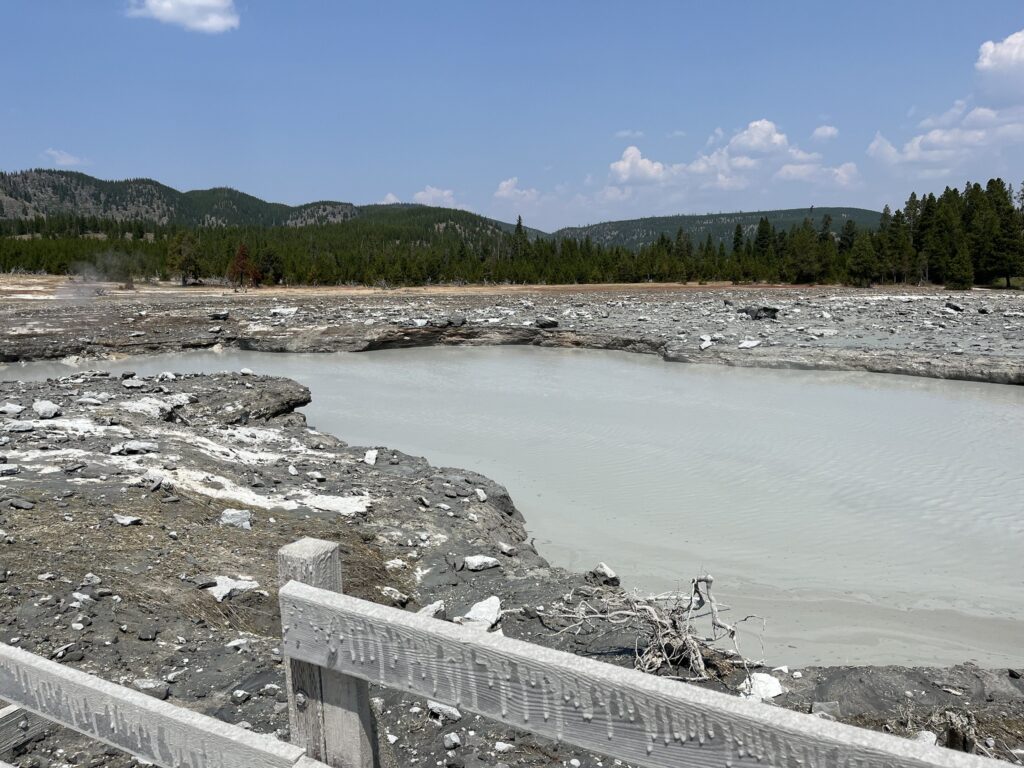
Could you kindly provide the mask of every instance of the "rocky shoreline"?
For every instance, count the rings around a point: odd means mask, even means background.
[[[79,358],[82,372],[40,383],[0,382],[0,621],[4,641],[225,719],[287,738],[276,597],[275,551],[304,535],[342,543],[347,593],[514,636],[621,664],[632,664],[633,639],[620,633],[556,633],[567,595],[615,588],[604,574],[575,574],[550,566],[528,541],[524,521],[503,487],[471,471],[432,467],[424,460],[382,447],[356,447],[309,428],[297,409],[309,402],[309,390],[288,380],[239,373],[142,378],[86,373],[89,358],[222,346],[269,351],[340,351],[434,344],[531,344],[631,350],[687,362],[869,370],[1024,384],[1024,298],[999,293],[886,295],[845,291],[754,291],[467,294],[185,294],[177,292],[3,303],[3,361]],[[909,736],[928,730],[945,743],[971,733],[982,750],[1018,762],[1024,745],[1024,686],[1018,670],[986,670],[967,664],[947,669],[877,667],[771,670],[787,690],[771,702]],[[390,765],[609,765],[610,761],[462,714],[459,719],[397,692],[375,693],[382,752]],[[21,746],[13,761],[20,766],[128,766],[132,760],[56,728],[48,736]],[[744,677],[738,672],[708,684],[734,692]],[[763,307],[778,312],[753,319]]]
[[[210,290],[122,292],[69,283],[52,285],[38,294],[0,291],[0,363],[50,359],[120,356],[217,347],[273,352],[339,352],[435,345],[492,345],[513,344],[617,350],[654,354],[673,362],[819,370],[853,370],[1010,384],[1024,384],[1024,295],[1015,292],[979,291],[952,293],[932,290],[866,291],[830,287],[754,289],[750,288],[670,289],[655,286],[590,290],[398,291],[394,292],[285,290],[238,293]]]

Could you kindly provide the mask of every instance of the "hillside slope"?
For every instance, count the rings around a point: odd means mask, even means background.
[[[265,201],[230,188],[220,188],[182,192],[150,179],[133,179],[121,181],[107,181],[76,172],[39,169],[14,173],[0,173],[0,219],[22,219],[60,214],[92,217],[122,221],[143,220],[165,225],[196,226],[302,226],[346,221],[357,214],[356,207],[349,203],[322,201],[294,207]]]
[[[747,237],[753,235],[761,218],[765,216],[775,228],[785,230],[809,217],[817,225],[826,214],[832,216],[832,230],[838,233],[847,220],[852,219],[859,228],[876,229],[881,213],[865,209],[847,207],[817,207],[808,209],[792,209],[696,215],[680,215],[605,222],[586,226],[563,228],[554,233],[554,237],[583,239],[589,236],[594,243],[609,246],[617,245],[634,248],[656,241],[662,233],[672,238],[681,227],[696,241],[703,241],[710,234],[714,242],[723,241],[729,247],[737,224],[742,226]]]

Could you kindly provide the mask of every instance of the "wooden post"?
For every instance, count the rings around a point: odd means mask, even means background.
[[[376,768],[376,743],[367,682],[323,667],[292,659],[285,656],[292,743],[305,748],[308,757],[320,761],[333,768]],[[339,544],[318,539],[306,538],[279,549],[278,560],[280,586],[292,580],[334,592],[342,593],[342,574]],[[287,625],[292,619],[282,613],[282,624]]]

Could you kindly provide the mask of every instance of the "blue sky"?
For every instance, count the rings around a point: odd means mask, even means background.
[[[4,0],[0,68],[8,75],[0,115],[0,170],[49,167],[75,169],[104,178],[153,177],[182,190],[224,185],[287,204],[327,198],[362,203],[396,199],[462,207],[546,229],[644,215],[831,205],[880,206],[904,201],[908,193],[999,175],[1018,185],[1024,177],[1024,4],[1020,0],[861,2],[529,2],[343,2],[339,0]]]

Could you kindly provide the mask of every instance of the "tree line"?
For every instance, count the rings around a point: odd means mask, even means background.
[[[983,185],[969,183],[961,190],[947,187],[942,194],[911,195],[901,209],[884,208],[876,229],[859,228],[851,219],[838,226],[828,216],[777,229],[766,217],[749,229],[738,224],[730,243],[708,237],[695,241],[684,229],[635,249],[594,244],[590,239],[530,237],[520,221],[512,232],[469,212],[414,206],[375,206],[348,222],[304,227],[176,227],[147,222],[68,216],[0,221],[0,272],[19,270],[60,274],[97,273],[115,279],[174,279],[186,283],[214,279],[240,284],[373,285],[395,286],[440,283],[571,283],[701,281],[874,284],[885,283],[943,284],[955,288],[998,282],[1007,285],[1024,273],[1024,190],[1018,195],[1000,178]]]

